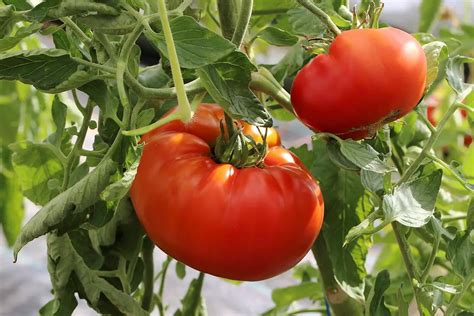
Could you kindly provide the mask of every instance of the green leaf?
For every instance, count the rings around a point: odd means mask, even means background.
[[[0,145],[8,145],[16,140],[17,133],[20,122],[20,113],[21,107],[18,103],[19,101],[17,97],[16,88],[14,82],[4,81],[0,81]]]
[[[47,15],[49,10],[58,6],[61,2],[61,0],[46,0],[37,5],[26,13],[25,17],[31,21],[36,21],[40,22],[44,20],[45,19]]]
[[[23,228],[20,236],[16,242],[14,248],[14,253],[15,259],[22,247],[32,240],[53,230],[61,227],[61,225],[71,225],[71,220],[83,219],[87,215],[83,212],[98,200],[100,194],[108,184],[111,174],[116,171],[116,163],[111,160],[105,160],[95,169],[84,178],[74,185],[54,198],[32,217]]]
[[[385,305],[384,299],[384,294],[386,290],[390,287],[390,276],[388,270],[383,270],[377,274],[376,280],[374,285],[369,294],[366,304],[366,316],[390,316],[391,314],[389,309]]]
[[[88,27],[95,32],[113,35],[124,35],[129,33],[133,30],[137,23],[136,19],[127,13],[122,11],[118,16],[108,15],[90,15],[83,17],[78,18],[79,23],[83,25]]]
[[[14,16],[14,7],[11,5],[6,5],[8,6],[0,7],[0,38],[2,38],[7,35],[9,35],[12,29],[16,22],[16,20]]]
[[[285,78],[295,75],[302,67],[304,63],[304,50],[301,44],[297,42],[297,44],[290,48],[284,57],[275,65],[270,69],[274,76],[279,82],[283,82]]]
[[[48,141],[52,144],[58,147],[60,146],[66,122],[67,106],[63,103],[62,103],[59,98],[57,94],[54,98],[52,108],[52,115],[54,123],[56,127],[56,131],[48,137]]]
[[[330,159],[325,142],[321,140],[314,140],[312,152],[308,150],[306,145],[292,150],[303,161],[315,178],[319,180],[325,203],[325,220],[322,232],[325,237],[336,276],[340,282],[359,289],[363,289],[363,283],[366,273],[364,266],[365,259],[370,243],[369,238],[363,237],[343,248],[346,235],[352,227],[356,226],[374,209],[367,196],[357,173],[339,168]]]
[[[177,277],[182,280],[186,275],[186,266],[182,263],[180,261],[176,261],[175,269]]]
[[[396,221],[408,227],[419,227],[423,226],[429,222],[432,216],[442,177],[442,170],[437,170],[429,175],[401,185],[391,194],[385,195],[383,201],[383,209],[385,217],[385,221],[389,222]]]
[[[98,2],[100,1],[88,0],[83,0],[79,1],[75,0],[47,0],[42,2],[26,13],[25,15],[29,20],[42,22],[46,20],[52,20],[67,16],[78,15],[86,13],[92,13],[110,15],[117,15],[121,13],[119,9],[109,5],[112,2],[108,1],[109,4]]]
[[[358,166],[353,163],[343,155],[341,151],[341,147],[337,141],[333,140],[329,140],[327,143],[328,156],[334,164],[343,169],[354,171],[359,171],[360,169]]]
[[[79,87],[97,78],[96,74],[91,72],[86,72],[84,67],[80,65],[71,58],[68,52],[60,49],[36,49],[34,50],[0,54],[0,79],[14,80],[18,80],[24,83],[33,85],[37,88],[44,91],[52,93],[57,93]]]
[[[137,173],[143,147],[140,147],[140,149],[136,156],[135,160],[133,162],[130,167],[126,170],[121,179],[113,183],[106,188],[101,194],[101,198],[106,201],[116,201],[122,199],[128,192],[134,180]]]
[[[469,231],[459,232],[454,240],[448,241],[446,256],[447,258],[452,264],[454,271],[465,280],[472,275],[473,271],[474,263],[474,231]]]
[[[352,140],[347,140],[340,143],[340,148],[342,153],[346,158],[359,167],[365,170],[374,172],[379,173],[384,173],[389,172],[395,169],[389,166],[379,158],[379,153],[372,147],[366,143],[359,143]]]
[[[419,9],[420,13],[419,32],[428,32],[430,31],[435,20],[436,19],[441,8],[442,0],[422,0]]]
[[[455,90],[458,95],[464,94],[468,88],[472,88],[472,85],[464,82],[464,70],[463,63],[474,63],[474,58],[470,57],[462,56],[454,56],[448,60],[446,71],[446,75],[449,85]]]
[[[192,280],[190,284],[187,292],[184,298],[181,300],[182,306],[180,309],[175,312],[174,316],[203,316],[207,315],[207,313],[205,305],[204,300],[201,294],[203,283],[204,277],[204,273],[201,272],[198,278]]]
[[[27,26],[18,28],[18,29],[15,34],[16,35],[5,37],[0,39],[0,52],[6,51],[11,49],[13,48],[25,38],[35,33],[41,29],[42,25],[37,23],[34,23]]]
[[[17,11],[30,10],[32,7],[27,0],[3,0],[3,3],[6,5],[13,5]]]
[[[293,302],[307,298],[312,298],[320,295],[322,290],[321,285],[317,283],[311,282],[305,282],[298,285],[288,287],[284,288],[277,288],[272,291],[272,299],[278,308],[279,307],[289,306]]]
[[[285,122],[292,121],[296,119],[295,115],[291,113],[287,110],[283,108],[279,105],[270,105],[272,106],[267,106],[267,108],[270,112],[272,117],[277,120]]]
[[[197,70],[204,86],[213,99],[224,108],[227,113],[235,119],[240,119],[257,126],[268,127],[272,127],[272,120],[270,115],[249,88],[249,84],[251,80],[251,72],[256,70],[255,66],[249,61],[245,54],[238,52],[233,53],[213,64],[204,67]]]
[[[295,45],[298,41],[298,37],[293,35],[289,33],[284,30],[271,26],[270,26],[262,30],[257,36],[271,45],[280,46],[291,46]]]
[[[292,27],[294,32],[299,35],[318,37],[323,37],[326,31],[327,31],[327,27],[323,24],[319,18],[303,7],[299,7],[291,9],[287,12],[289,21]]]
[[[52,281],[55,292],[59,294],[68,293],[67,286],[74,273],[80,283],[88,303],[96,307],[102,294],[122,313],[130,315],[148,315],[133,298],[133,296],[129,295],[118,289],[104,279],[100,277],[98,271],[90,269],[84,260],[84,257],[79,254],[73,244],[71,235],[68,233],[61,236],[53,234],[48,234],[48,244],[49,262],[48,269],[52,277]]]
[[[437,79],[440,71],[440,67],[445,64],[448,57],[448,49],[445,43],[440,41],[435,41],[430,43],[423,45],[423,50],[424,50],[427,62],[427,74],[425,92],[429,90],[431,86]]]
[[[14,152],[12,158],[15,173],[20,183],[24,195],[34,203],[42,205],[46,203],[59,193],[58,190],[50,190],[47,184],[49,180],[56,179],[62,181],[64,172],[62,162],[53,149],[46,144],[36,144],[26,141],[10,145],[10,149]]]
[[[64,292],[61,298],[56,298],[50,301],[46,304],[38,311],[41,316],[48,316],[72,315],[74,311],[78,304],[73,292],[71,291],[64,291]]]
[[[80,50],[75,43],[71,36],[70,32],[66,32],[62,29],[57,29],[53,34],[53,40],[56,48],[58,49],[62,49],[68,51],[69,51],[70,55],[75,57],[82,58],[82,54]]]
[[[380,214],[376,211],[370,215],[357,225],[351,228],[345,237],[344,246],[345,247],[354,240],[358,238],[363,235],[369,234],[373,234],[388,224],[386,221],[375,228],[371,227],[375,220],[380,218]]]
[[[172,31],[178,57],[181,67],[193,69],[202,67],[215,62],[224,57],[236,49],[234,45],[229,41],[202,26],[190,16],[181,16],[170,21],[170,26]],[[169,58],[163,33],[159,33],[156,37],[148,35],[150,39],[158,48],[163,56]]]
[[[150,88],[160,88],[164,87],[168,85],[171,79],[168,75],[163,69],[161,63],[160,64],[144,68],[139,74],[138,77],[139,82],[143,85]]]
[[[4,235],[9,246],[12,247],[16,239],[20,232],[22,221],[24,216],[23,199],[18,181],[15,177],[7,177],[0,173],[0,223],[2,227]]]
[[[361,182],[364,187],[370,191],[374,193],[381,192],[384,188],[384,178],[382,174],[370,171],[365,170],[361,170],[360,177],[361,175]]]

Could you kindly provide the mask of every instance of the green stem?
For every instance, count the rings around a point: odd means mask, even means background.
[[[363,315],[363,308],[362,304],[351,298],[341,287],[337,282],[334,273],[332,264],[323,234],[321,233],[315,242],[312,247],[312,252],[317,263],[321,275],[327,299],[335,316],[339,315],[343,316],[347,315],[356,316]]]
[[[163,125],[172,121],[181,119],[182,115],[178,112],[174,112],[169,115],[168,115],[157,121],[149,125],[136,129],[126,131],[126,130],[122,131],[122,134],[126,136],[137,136],[145,134]]]
[[[426,116],[421,113],[420,113],[417,111],[418,116],[424,123],[428,128],[432,134],[436,132],[436,129],[426,117]]]
[[[124,78],[132,48],[140,35],[142,31],[143,27],[141,24],[137,24],[137,26],[133,30],[126,40],[122,48],[117,64],[116,75],[117,87],[119,95],[120,100],[124,108],[130,108],[130,106],[124,83]]]
[[[101,154],[101,152],[85,150],[82,149],[78,151],[78,154],[82,156],[91,157],[99,158],[103,158],[104,154],[103,151]]]
[[[209,3],[206,7],[206,13],[210,18],[212,22],[214,22],[215,25],[219,28],[220,28],[220,24],[219,20],[215,17],[210,8],[210,7]]]
[[[128,72],[125,72],[125,78],[127,83],[140,97],[148,99],[152,98],[165,99],[169,99],[174,98],[177,94],[177,90],[175,87],[169,88],[153,88],[145,87]],[[202,85],[200,79],[196,79],[184,85],[185,89],[187,93],[192,94],[200,92],[205,91],[205,89]]]
[[[252,13],[253,4],[253,0],[242,0],[239,17],[235,30],[232,37],[232,41],[239,49],[242,44],[244,38],[247,32],[248,27]]]
[[[154,270],[153,251],[155,246],[151,240],[147,237],[144,241],[142,252],[142,256],[144,263],[144,293],[143,293],[141,305],[143,309],[150,312],[151,312],[154,283]]]
[[[79,27],[71,18],[67,17],[63,17],[62,19],[61,17],[61,21],[75,33],[86,46],[89,46],[91,42],[91,40]]]
[[[471,284],[474,278],[474,272],[473,272],[464,280],[461,291],[455,295],[449,304],[445,313],[445,316],[448,316],[453,315],[459,300],[460,300],[465,293],[471,286]]]
[[[417,158],[405,172],[400,179],[397,184],[398,186],[405,182],[409,180],[409,179],[418,168],[435,143],[438,139],[446,124],[451,117],[458,108],[459,106],[456,104],[449,108],[438,125],[435,132],[431,134],[430,138],[428,140],[423,148],[421,153]]]
[[[77,94],[77,90],[76,89],[72,89],[72,91],[73,99],[77,108],[81,113],[84,117],[85,113],[85,110],[80,101]]]
[[[279,83],[273,76],[269,70],[261,66],[258,71],[259,72],[252,73],[252,80],[250,84],[250,88],[258,91],[263,92],[270,96],[277,101],[280,105],[294,115],[293,107],[291,103],[291,99],[290,95]]]
[[[111,67],[99,64],[93,62],[87,61],[81,58],[75,57],[71,57],[74,61],[80,64],[103,71],[108,73],[115,74],[116,72],[116,68]]]
[[[442,217],[442,221],[445,223],[453,221],[464,220],[467,218],[467,214],[463,214],[463,215],[444,216]]]
[[[428,261],[425,268],[422,273],[421,278],[421,282],[424,283],[425,283],[429,275],[429,273],[435,261],[437,253],[439,248],[440,242],[440,236],[436,236],[435,239],[435,243],[434,245]]]
[[[405,237],[402,232],[399,224],[393,221],[392,226],[393,230],[402,255],[403,260],[414,292],[415,299],[417,303],[419,311],[422,311],[421,305],[421,301],[418,297],[419,290],[415,282],[419,282],[418,272],[411,254],[408,243]]]
[[[182,75],[176,50],[174,43],[173,37],[169,23],[168,18],[166,5],[165,0],[159,0],[159,14],[160,12],[162,26],[168,53],[168,56],[171,67],[172,75],[174,83],[176,90],[178,102],[178,110],[181,115],[181,120],[184,122],[189,122],[193,115],[186,92]]]
[[[127,261],[124,257],[120,257],[119,260],[118,271],[118,275],[122,285],[123,290],[126,294],[130,294],[131,292],[130,285],[130,281],[128,277],[126,269]]]
[[[89,124],[94,106],[94,103],[89,99],[86,107],[84,111],[84,115],[80,131],[79,132],[75,143],[73,148],[66,158],[67,161],[66,166],[64,171],[64,175],[62,187],[62,191],[64,191],[68,188],[70,176],[78,154],[82,148],[89,126]]]
[[[298,3],[307,9],[319,18],[328,28],[335,36],[341,34],[341,31],[337,26],[332,20],[328,14],[327,14],[317,6],[310,0],[297,0]]]
[[[224,38],[231,40],[235,31],[239,15],[238,14],[240,11],[240,0],[217,0],[218,9],[221,28]]]
[[[110,40],[106,37],[106,35],[99,32],[94,33],[94,35],[103,47],[109,56],[112,61],[112,62],[116,63],[117,59],[117,55],[115,49],[111,44]]]
[[[166,260],[164,262],[162,267],[160,284],[159,288],[158,295],[160,299],[160,302],[158,306],[160,316],[164,316],[165,315],[164,310],[163,298],[165,281],[168,268],[172,260],[171,257],[168,256]]]
[[[463,186],[468,190],[472,192],[473,190],[459,174],[453,171],[449,165],[441,159],[431,154],[426,154],[426,158],[427,157],[431,159],[440,166],[447,171]]]

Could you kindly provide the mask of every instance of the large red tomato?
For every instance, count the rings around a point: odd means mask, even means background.
[[[145,141],[156,134],[165,131],[178,131],[191,133],[201,138],[212,146],[220,134],[220,124],[223,119],[224,121],[224,111],[219,105],[203,103],[199,105],[191,121],[187,125],[180,120],[176,120],[162,126],[143,136],[141,141]],[[244,122],[239,122],[243,129],[243,133],[248,136],[251,136],[255,141],[259,142],[263,141],[258,129],[265,135],[265,128],[256,127]],[[272,127],[267,129],[267,143],[269,147],[281,145],[281,140],[280,135],[275,128]]]
[[[332,133],[344,138],[360,139],[371,135],[384,124],[395,120],[410,112],[418,103],[424,93],[427,67],[424,51],[418,42],[409,34],[394,28],[384,28],[380,29],[361,29],[346,31],[336,37],[330,47],[328,54],[319,55],[302,68],[295,78],[291,93],[291,99],[296,113],[303,122],[315,131]]]
[[[144,137],[145,144],[137,175],[131,189],[131,197],[138,217],[149,237],[166,253],[191,267],[217,276],[239,280],[260,280],[280,274],[293,266],[303,258],[319,233],[323,218],[323,201],[320,188],[294,155],[282,147],[270,147],[263,166],[238,169],[229,164],[220,164],[214,160],[210,144],[215,140],[206,137],[211,134],[199,129],[183,129],[180,124],[172,123]],[[201,117],[196,117],[195,126],[210,126],[207,122],[201,121]]]

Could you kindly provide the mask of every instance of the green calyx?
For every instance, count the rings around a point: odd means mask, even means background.
[[[231,164],[237,168],[259,167],[263,167],[263,161],[267,153],[266,133],[262,135],[263,143],[258,143],[251,137],[244,135],[241,127],[236,125],[232,119],[226,115],[225,118],[225,125],[221,121],[221,134],[217,140],[214,150],[214,159],[218,162],[224,164]]]
[[[370,28],[379,28],[379,21],[381,13],[385,5],[378,0],[371,1],[366,5],[362,5],[359,9],[357,13],[355,6],[352,13],[352,25],[351,29]]]

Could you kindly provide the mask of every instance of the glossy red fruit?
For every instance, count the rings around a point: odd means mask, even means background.
[[[130,192],[135,211],[147,234],[162,250],[174,258],[198,270],[221,277],[238,280],[262,280],[284,272],[299,262],[311,247],[321,228],[324,210],[322,194],[319,187],[295,155],[280,146],[270,147],[262,166],[239,169],[229,164],[218,164],[213,158],[211,143],[215,143],[215,124],[204,120],[214,120],[215,116],[205,111],[194,119],[191,125],[183,125],[178,122],[170,123],[144,136],[144,148],[137,174]]]
[[[383,28],[381,29],[361,29],[346,31],[336,37],[327,54],[319,55],[302,68],[295,78],[291,92],[291,98],[296,114],[304,123],[315,131],[333,133],[343,138],[361,139],[374,134],[383,124],[396,120],[411,111],[417,104],[424,93],[427,67],[426,60],[422,47],[410,34],[394,28]]]

